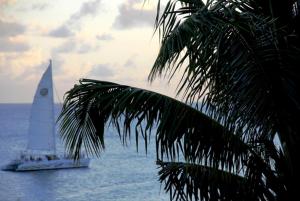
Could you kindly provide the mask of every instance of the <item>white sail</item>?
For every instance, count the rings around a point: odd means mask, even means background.
[[[28,139],[27,151],[32,152],[36,152],[40,153],[43,152],[48,153],[55,154],[55,132],[54,109],[53,94],[52,71],[52,65],[51,61],[46,71],[43,75],[38,85],[34,98],[31,110],[30,122],[29,126]]]

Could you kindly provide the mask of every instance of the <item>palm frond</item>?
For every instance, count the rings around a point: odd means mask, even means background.
[[[60,133],[62,138],[65,143],[65,147],[68,151],[70,156],[74,157],[75,159],[79,159],[81,154],[82,144],[88,155],[94,153],[97,155],[105,148],[104,143],[103,133],[104,127],[104,119],[89,105],[85,105],[87,103],[79,104],[75,101],[71,101],[67,103],[69,108],[64,105],[57,122],[61,123],[60,124]],[[64,118],[61,122],[60,119],[64,116],[69,118]],[[72,108],[76,105],[76,110],[72,110]],[[97,123],[95,125],[94,119],[97,119]]]
[[[222,166],[225,169],[239,171],[243,160],[245,160],[250,148],[236,135],[224,129],[223,126],[199,111],[175,99],[153,92],[137,88],[106,82],[84,79],[71,90],[67,94],[67,95],[60,118],[61,122],[60,127],[63,139],[67,145],[67,149],[79,154],[82,144],[90,151],[99,154],[104,147],[104,125],[110,123],[115,126],[124,144],[130,137],[130,132],[134,127],[136,142],[142,136],[145,141],[145,146],[147,151],[147,142],[151,133],[151,129],[156,128],[156,135],[158,158],[168,157],[171,161],[183,155],[187,161],[200,162],[216,167]]]
[[[81,82],[68,92],[60,118],[61,123],[60,126],[62,137],[69,151],[78,158],[82,145],[90,152],[99,155],[104,147],[104,126],[110,123],[115,127],[121,138],[124,144],[131,138],[131,130],[134,129],[135,133],[135,138],[137,147],[140,138],[144,139],[146,151],[148,142],[150,140],[151,130],[156,128],[156,143],[157,159],[162,160],[166,159],[171,161],[178,160],[183,160],[190,163],[202,165],[235,174],[245,174],[250,179],[262,178],[262,174],[279,185],[270,186],[278,192],[285,192],[281,180],[274,173],[270,167],[271,163],[265,163],[262,157],[268,157],[277,163],[279,154],[271,148],[268,156],[260,155],[258,148],[244,142],[239,134],[231,132],[215,121],[194,108],[172,98],[150,91],[109,82],[84,79],[80,81]]]
[[[167,76],[170,80],[182,67],[184,72],[178,86],[178,94],[183,94],[185,103],[163,95],[142,89],[107,82],[85,79],[68,92],[60,118],[60,129],[68,151],[77,159],[80,154],[82,147],[90,154],[99,155],[104,148],[104,128],[109,124],[115,127],[123,143],[126,144],[129,139],[135,138],[137,149],[141,137],[144,142],[146,152],[151,133],[155,132],[157,159],[160,166],[160,181],[166,182],[165,190],[170,192],[171,199],[180,200],[284,200],[289,198],[289,192],[296,194],[297,187],[293,187],[294,175],[299,176],[297,165],[300,139],[298,135],[300,130],[298,120],[300,110],[299,85],[300,78],[297,67],[300,61],[299,39],[294,35],[299,30],[293,25],[285,24],[292,18],[288,11],[295,1],[288,1],[281,4],[287,9],[280,10],[279,2],[248,0],[244,1],[236,0],[199,1],[195,0],[169,0],[163,11],[160,15],[160,0],[157,7],[156,28],[159,32],[162,42],[161,48],[148,78],[151,82],[158,76]],[[273,140],[276,134],[283,143],[282,150],[276,147]],[[201,109],[193,107],[201,101]],[[291,43],[294,39],[299,43]]]
[[[191,200],[195,201],[202,200],[265,200],[276,200],[276,196],[270,189],[264,181],[262,177],[256,177],[256,181],[251,180],[246,177],[221,170],[196,164],[172,162],[166,162],[158,161],[158,165],[160,166],[159,175],[159,181],[165,183],[164,190],[170,193],[170,200],[184,200],[186,201]]]
[[[194,9],[193,1],[183,1],[184,5],[175,7],[176,1],[169,1],[173,6],[164,11],[157,22],[157,26],[162,30],[162,43],[160,51],[149,76],[150,81],[164,74],[171,78],[180,68],[184,68],[184,73],[178,87],[178,93],[182,93],[190,105],[201,100],[204,105],[209,108],[211,117],[222,121],[227,128],[234,127],[238,130],[243,129],[245,137],[251,137],[253,141],[263,138],[273,138],[276,132],[280,132],[281,126],[287,117],[287,112],[282,110],[298,98],[298,96],[285,95],[285,99],[281,96],[286,93],[284,80],[293,83],[298,79],[287,76],[286,70],[293,68],[293,73],[297,74],[293,67],[300,59],[284,59],[287,55],[291,56],[300,51],[293,49],[279,49],[280,39],[283,32],[274,28],[277,21],[267,15],[266,7],[260,7],[261,13],[254,10],[259,6],[253,1],[211,1]],[[298,112],[300,108],[293,103],[293,108],[298,108]],[[294,113],[290,109],[288,113]],[[187,10],[191,12],[187,15]]]

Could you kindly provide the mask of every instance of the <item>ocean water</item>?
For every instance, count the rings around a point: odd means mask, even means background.
[[[161,201],[169,200],[169,195],[164,192],[163,187],[158,181],[157,170],[155,163],[155,148],[153,139],[146,156],[142,143],[137,154],[133,138],[132,143],[125,147],[121,145],[118,135],[112,128],[106,130],[105,139],[106,150],[102,153],[101,157],[91,159],[90,168],[40,171],[22,172],[16,172],[0,171],[0,201],[105,201]],[[15,158],[21,151],[25,149],[27,142],[27,133],[31,104],[0,104],[0,166],[4,165]],[[59,153],[63,153],[63,146],[57,137],[57,148]],[[59,111],[59,106],[56,104],[56,115]]]

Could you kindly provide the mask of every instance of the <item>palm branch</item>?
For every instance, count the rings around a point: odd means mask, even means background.
[[[293,177],[300,179],[296,169],[300,168],[297,161],[300,141],[299,135],[300,129],[297,121],[300,110],[299,81],[300,77],[298,71],[300,49],[296,24],[299,23],[299,17],[293,17],[291,8],[295,5],[295,1],[289,1],[282,4],[274,1],[229,1],[225,0],[215,1],[208,1],[205,5],[201,2],[192,0],[170,1],[161,15],[156,17],[156,25],[161,34],[161,48],[149,76],[150,81],[164,74],[172,77],[181,68],[185,69],[179,85],[178,93],[182,93],[189,104],[202,100],[202,104],[209,108],[210,116],[222,123],[228,129],[244,130],[242,135],[254,144],[258,141],[272,141],[277,134],[283,144],[284,154],[291,175],[290,180],[297,181]],[[290,183],[288,188],[293,189],[294,184]]]
[[[298,66],[300,61],[299,22],[299,17],[290,11],[295,5],[295,0],[280,2],[276,1],[238,0],[221,0],[204,2],[196,0],[169,0],[162,13],[159,0],[156,21],[156,28],[161,38],[161,48],[149,76],[151,82],[158,76],[167,75],[170,79],[182,68],[184,72],[178,86],[177,94],[183,94],[184,102],[150,91],[107,82],[85,79],[68,92],[60,118],[60,129],[68,151],[77,159],[83,146],[90,154],[99,155],[104,148],[104,129],[107,124],[113,125],[118,132],[122,143],[126,143],[134,132],[137,149],[140,139],[144,140],[146,152],[151,133],[155,132],[157,159],[160,170],[160,181],[165,183],[165,190],[170,192],[171,199],[178,200],[287,200],[298,193],[294,183],[299,180],[297,157],[300,150],[299,124],[297,118],[300,111],[299,80]],[[282,147],[276,146],[274,142],[275,135],[279,137]]]
[[[277,194],[285,194],[284,185],[279,177],[272,170],[269,164],[264,162],[256,147],[252,147],[242,139],[239,133],[226,130],[225,127],[198,110],[175,99],[150,91],[112,83],[86,79],[82,79],[80,83],[68,92],[60,118],[60,130],[67,149],[75,158],[79,158],[82,146],[90,153],[99,155],[104,147],[104,126],[110,124],[115,127],[123,143],[130,139],[131,129],[135,130],[135,138],[137,147],[140,139],[144,140],[146,151],[152,128],[157,128],[155,136],[157,149],[157,157],[161,170],[160,180],[168,183],[165,189],[171,193],[172,186],[177,184],[168,181],[174,173],[166,164],[176,164],[176,167],[181,169],[190,163],[207,171],[213,177],[220,178],[215,173],[230,177],[228,182],[236,182],[244,186],[239,189],[244,196],[251,191],[243,191],[249,187],[248,182],[257,183],[257,178],[262,185],[258,187],[262,194],[252,196],[270,196],[270,188]],[[206,191],[193,183],[187,183],[178,189],[175,188],[176,192],[172,197],[179,201],[184,197],[190,197],[191,193],[199,192],[195,198],[201,197],[206,193],[216,196],[225,196],[226,190]],[[263,175],[268,176],[268,180],[276,180],[277,186],[267,185],[261,182]],[[275,161],[279,155],[276,149],[269,151],[275,156],[267,156]],[[184,170],[190,177],[194,177],[194,168]],[[184,195],[180,190],[191,188],[197,189]],[[176,161],[184,161],[180,163],[173,163]]]

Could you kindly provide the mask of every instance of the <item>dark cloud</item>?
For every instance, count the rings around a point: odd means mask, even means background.
[[[104,78],[108,78],[113,77],[115,73],[114,72],[112,69],[112,67],[108,64],[97,64],[99,65],[95,65],[89,73],[90,76],[95,76]]]
[[[28,44],[24,42],[18,42],[11,40],[8,38],[0,38],[0,52],[20,52],[28,50],[30,48]]]
[[[113,38],[111,34],[101,34],[103,35],[98,35],[95,37],[99,40],[107,41],[112,40],[113,40]]]
[[[137,27],[144,26],[151,26],[154,24],[155,14],[156,16],[156,11],[155,9],[149,10],[145,10],[141,7],[140,9],[134,7],[135,4],[141,2],[140,0],[130,0],[126,3],[122,4],[119,8],[119,14],[116,18],[113,24],[113,27],[119,29],[124,29]]]
[[[73,14],[70,18],[71,21],[76,20],[78,20],[83,17],[88,16],[95,16],[97,14],[99,5],[100,5],[100,0],[94,0],[96,1],[91,1],[83,3],[81,6],[80,10]]]
[[[25,26],[14,22],[6,22],[0,19],[0,37],[9,37],[18,35],[24,33],[26,29]]]
[[[58,37],[62,38],[67,37],[75,35],[74,34],[69,28],[67,25],[63,25],[49,32],[49,35],[53,37]]]

